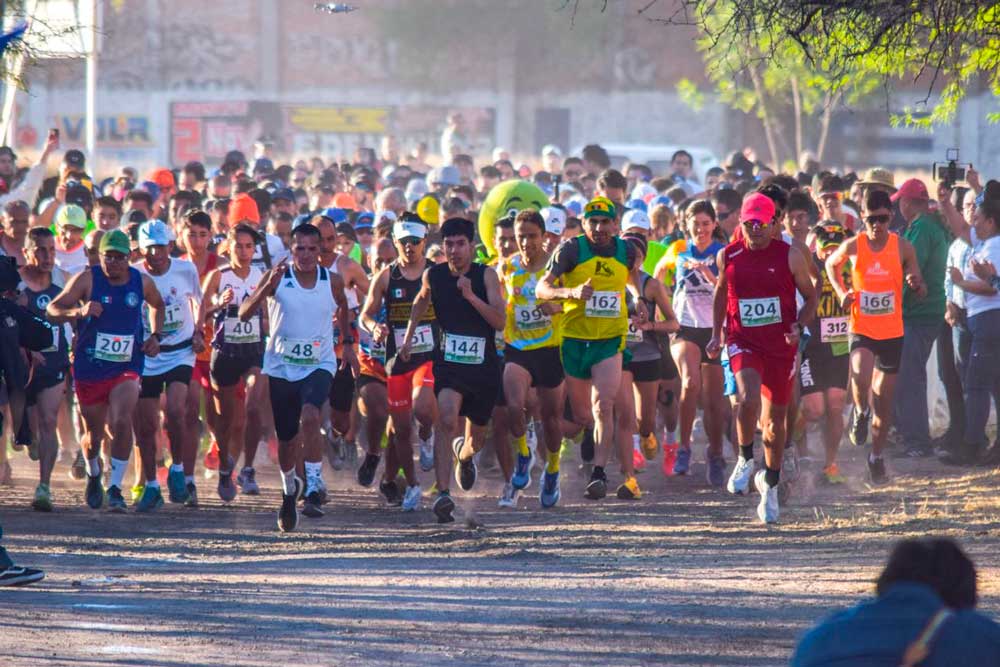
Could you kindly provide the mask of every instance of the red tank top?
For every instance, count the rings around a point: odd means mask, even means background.
[[[726,322],[727,342],[761,354],[785,358],[795,356],[795,347],[787,344],[783,335],[789,333],[796,316],[796,289],[789,263],[790,245],[781,240],[772,240],[764,250],[750,250],[743,241],[734,241],[725,248],[725,272],[727,283],[727,311]]]

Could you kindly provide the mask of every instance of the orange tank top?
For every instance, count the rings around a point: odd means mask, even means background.
[[[884,340],[901,337],[904,331],[902,315],[903,272],[899,248],[899,237],[891,232],[885,246],[879,251],[873,251],[865,234],[857,236],[857,257],[852,269],[852,283],[856,297],[851,306],[849,332],[877,340]]]

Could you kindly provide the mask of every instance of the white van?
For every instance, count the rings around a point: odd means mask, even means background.
[[[684,149],[693,156],[693,172],[698,181],[703,183],[705,174],[709,168],[722,165],[720,159],[710,150],[703,147],[670,145],[614,143],[601,143],[600,145],[608,152],[613,168],[620,169],[627,162],[646,164],[652,171],[654,176],[670,176],[670,158],[678,150]],[[578,156],[582,155],[583,146],[578,146],[572,154]]]

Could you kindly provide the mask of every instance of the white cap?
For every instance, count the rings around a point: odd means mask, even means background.
[[[566,223],[566,213],[563,209],[550,206],[542,208],[540,212],[545,224],[545,232],[557,235],[561,235],[565,229]]]
[[[541,152],[542,156],[553,154],[559,157],[563,156],[562,155],[561,149],[557,146],[553,144],[548,144],[543,147]]]
[[[626,231],[635,228],[649,231],[651,228],[651,223],[647,214],[639,209],[630,209],[625,212],[622,221],[621,228]]]
[[[391,222],[397,222],[398,217],[394,211],[390,210],[386,210],[382,211],[376,210],[374,216],[376,224],[380,223],[387,220]]]
[[[393,227],[393,237],[398,240],[403,238],[414,237],[421,239],[425,238],[427,230],[426,225],[418,222],[396,222]]]
[[[638,182],[634,188],[629,199],[639,199],[648,203],[647,198],[658,195],[657,190],[650,183],[642,182]]]
[[[170,231],[166,224],[157,219],[155,219],[142,224],[139,228],[138,235],[138,244],[140,249],[144,250],[149,247],[160,245],[165,246],[169,245],[170,241]]]

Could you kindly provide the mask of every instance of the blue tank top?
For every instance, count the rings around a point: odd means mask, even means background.
[[[141,375],[144,366],[142,317],[143,287],[141,273],[130,266],[128,283],[120,286],[111,285],[99,266],[91,267],[92,279],[91,299],[103,305],[103,312],[98,318],[81,319],[75,344],[73,371],[76,379],[86,381],[96,381],[114,378],[128,371]]]

